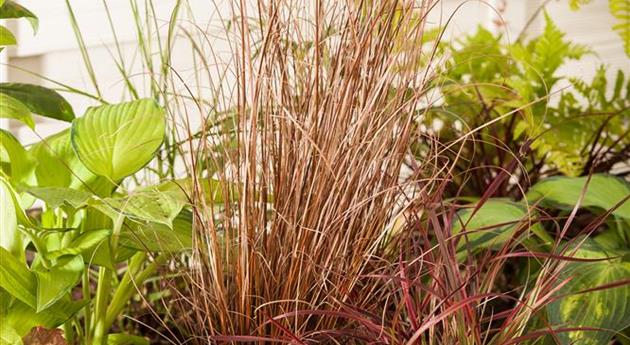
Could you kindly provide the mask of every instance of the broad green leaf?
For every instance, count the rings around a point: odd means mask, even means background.
[[[0,46],[4,46],[15,45],[17,42],[15,36],[5,27],[1,25],[0,26]]]
[[[0,93],[0,117],[14,119],[22,122],[28,126],[29,128],[34,129],[35,123],[32,117],[30,110],[21,102],[15,98],[3,93]]]
[[[29,183],[34,176],[35,163],[30,155],[13,135],[7,131],[0,129],[0,149],[4,150],[6,153],[10,162],[11,171],[10,172],[11,180],[15,183]]]
[[[156,152],[161,145],[165,134],[165,113],[153,100],[144,99],[137,101],[89,108],[85,115],[73,121],[72,130],[72,144],[79,157],[86,167],[97,175],[104,176],[115,182],[121,181],[124,177],[134,174],[152,160]]]
[[[110,229],[103,229],[99,230],[92,230],[82,233],[69,244],[63,248],[48,253],[48,258],[53,259],[68,255],[76,255],[81,254],[85,262],[89,262],[94,252],[98,246],[103,245],[106,240],[108,239],[112,232]]]
[[[36,170],[37,184],[40,187],[68,187],[75,188],[80,186],[80,177],[89,175],[89,171],[83,166],[75,155],[70,144],[70,137],[68,129],[46,138],[31,147],[29,151],[36,160],[37,164]]]
[[[35,33],[38,29],[38,18],[30,11],[22,6],[11,0],[6,0],[0,9],[0,19],[12,19],[23,18],[27,19],[30,23]]]
[[[34,308],[36,307],[36,297],[37,285],[36,278],[33,273],[29,270],[25,263],[21,262],[14,256],[4,248],[0,247],[0,256],[2,259],[2,265],[0,265],[0,287],[7,291],[9,294]]]
[[[0,213],[1,217],[0,226],[0,246],[19,258],[23,258],[24,256],[22,236],[18,229],[18,222],[27,225],[32,225],[20,205],[16,193],[13,188],[4,177],[0,176]]]
[[[614,230],[617,230],[613,228],[608,228],[603,231],[594,237],[593,240],[602,246],[614,250],[623,250],[626,245],[625,240],[620,236],[620,232]]]
[[[57,187],[33,187],[27,189],[27,192],[37,198],[45,202],[49,208],[56,208],[66,204],[74,208],[78,208],[86,204],[88,200],[92,197],[91,193],[76,189]]]
[[[490,199],[485,202],[473,216],[473,208],[464,209],[457,212],[457,216],[453,222],[452,234],[459,234],[464,227],[466,231],[466,239],[462,238],[458,241],[458,251],[462,251],[468,248],[475,250],[486,248],[493,248],[498,249],[508,240],[512,237],[515,230],[520,227],[525,226],[537,234],[544,231],[539,223],[529,224],[533,216],[524,205],[517,203],[499,199]]]
[[[0,345],[21,345],[23,344],[22,340],[20,336],[14,328],[4,322],[0,322]]]
[[[138,336],[131,335],[119,333],[115,333],[111,334],[108,334],[107,341],[107,345],[149,345],[149,341],[145,338]]]
[[[574,178],[566,177],[553,177],[542,180],[531,188],[527,195],[528,200],[532,201],[542,199],[543,206],[550,206],[571,209],[577,204],[587,182],[587,177],[578,177]],[[592,176],[587,188],[580,206],[585,207],[609,210],[613,208],[618,203],[630,195],[630,185],[626,182],[613,176],[598,174]],[[613,211],[612,214],[624,218],[630,218],[630,200],[626,200],[623,204]]]
[[[47,138],[36,144],[29,150],[38,163],[35,171],[38,187],[68,187],[72,189],[77,189],[86,190],[97,195],[109,195],[113,186],[106,178],[100,177],[95,175],[86,168],[77,157],[71,145],[70,138],[70,130],[64,130]]]
[[[84,253],[84,261],[90,264],[105,267],[114,270],[116,269],[116,264],[123,262],[128,259],[137,252],[137,250],[127,247],[118,246],[115,259],[113,256],[109,240],[104,240],[96,246],[93,251],[88,251]]]
[[[84,267],[83,259],[79,254],[73,257],[63,258],[54,266],[48,269],[39,267],[33,271],[37,279],[37,311],[39,312],[49,307],[61,298],[77,284],[81,277]]]
[[[192,215],[190,211],[184,209],[174,220],[171,228],[163,224],[151,222],[147,223],[130,222],[126,222],[120,235],[120,242],[121,246],[137,250],[155,252],[175,252],[192,250]]]
[[[613,262],[571,263],[564,271],[560,279],[565,279],[572,276],[572,280],[558,291],[558,295],[568,295],[546,306],[551,326],[574,327],[589,327],[605,329],[603,331],[578,331],[557,333],[557,335],[563,344],[571,344],[592,345],[607,344],[615,333],[630,326],[630,284],[583,293],[578,292],[595,288],[630,278],[630,262],[615,261]]]
[[[19,83],[0,83],[0,93],[10,96],[18,100],[22,103],[33,113],[43,116],[59,120],[68,122],[72,121],[75,117],[72,107],[60,94],[55,91],[48,88],[36,85]]]
[[[11,188],[4,179],[0,179],[0,206],[1,210],[0,235],[0,247],[1,247],[7,250],[11,253],[18,255],[22,250],[21,234],[18,230],[18,224],[17,220],[15,199],[14,199]]]
[[[90,205],[107,215],[113,220],[116,220],[121,214],[131,219],[140,221],[160,223],[170,227],[174,218],[178,215],[184,205],[182,201],[173,196],[173,192],[147,191],[140,191],[131,194],[125,197],[117,198],[108,198],[90,201]]]
[[[5,317],[3,317],[2,323],[14,328],[20,336],[25,336],[34,326],[42,326],[48,328],[58,327],[65,322],[80,310],[86,304],[83,302],[75,302],[70,300],[69,296],[64,296],[62,299],[50,307],[40,312],[36,312],[36,310],[23,303],[16,301],[11,307]]]

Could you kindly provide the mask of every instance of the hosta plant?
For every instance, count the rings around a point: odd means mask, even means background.
[[[556,257],[561,259],[528,274],[532,277],[547,269],[555,270],[555,282],[559,287],[538,316],[540,321],[535,327],[565,328],[569,331],[558,332],[556,336],[561,344],[604,344],[630,325],[630,184],[613,176],[601,174],[578,178],[558,177],[544,179],[532,187],[523,200],[516,202],[503,199],[491,199],[457,212],[453,232],[459,235],[458,250],[462,253],[476,253],[489,249],[501,252],[513,252],[503,248],[513,248],[522,245],[530,251],[532,257]],[[574,221],[575,213],[579,208],[593,215],[585,226]],[[550,219],[548,215],[555,210],[559,216]],[[619,339],[625,339],[624,335],[618,335]],[[471,256],[462,255],[462,260]]]
[[[150,98],[130,102],[89,108],[83,116],[73,120],[71,128],[51,136],[28,148],[23,147],[8,131],[2,131],[2,175],[0,181],[2,196],[2,267],[0,271],[2,338],[8,344],[21,344],[21,339],[35,326],[50,328],[62,326],[69,343],[76,341],[84,344],[147,343],[144,338],[130,335],[108,335],[110,329],[139,287],[156,273],[158,268],[172,253],[190,250],[192,221],[190,212],[185,209],[186,199],[185,189],[172,188],[168,185],[138,186],[132,191],[124,190],[125,180],[147,165],[161,146],[165,135],[165,111]],[[43,205],[40,213],[27,212],[30,206]]]

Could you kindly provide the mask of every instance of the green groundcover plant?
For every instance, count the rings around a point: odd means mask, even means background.
[[[109,330],[140,284],[155,274],[157,267],[167,259],[166,254],[151,256],[146,253],[169,253],[191,250],[192,245],[191,214],[184,209],[186,198],[184,192],[168,184],[141,187],[128,194],[119,187],[124,179],[136,172],[152,160],[165,135],[165,113],[154,101],[146,100],[90,108],[85,115],[72,121],[72,128],[54,135],[26,149],[7,131],[1,132],[6,165],[0,178],[2,197],[2,266],[0,280],[2,291],[2,334],[4,340],[14,344],[35,326],[51,328],[63,325],[69,342],[76,340],[81,343],[106,344]],[[146,343],[143,338],[117,334],[109,337],[109,344],[115,339],[121,343]],[[34,218],[25,212],[37,199],[45,204],[44,211]],[[73,291],[79,284],[82,288],[79,299]],[[120,263],[126,263],[124,273],[120,276]],[[96,281],[96,291],[91,291],[91,281]],[[27,264],[27,253],[34,253]],[[33,104],[39,100],[31,95]],[[89,267],[97,267],[98,274]]]
[[[110,329],[137,290],[148,279],[154,277],[160,264],[164,263],[167,254],[190,250],[192,246],[191,213],[184,209],[187,199],[176,183],[142,187],[129,194],[120,188],[125,179],[147,165],[162,145],[166,131],[165,111],[155,101],[148,99],[90,108],[82,117],[76,118],[71,106],[54,90],[30,84],[2,83],[0,87],[1,117],[18,120],[33,129],[35,125],[33,114],[73,123],[70,129],[61,131],[27,148],[23,147],[12,134],[4,130],[0,131],[2,147],[2,171],[0,179],[2,201],[0,293],[1,344],[20,344],[33,327],[53,328],[62,326],[68,343],[103,344],[144,344],[148,341],[139,335],[110,334]],[[37,29],[37,19],[31,12],[11,1],[5,1],[0,10],[3,18],[28,18]],[[26,212],[36,202],[44,202],[43,211],[37,215]],[[13,35],[6,34],[2,45],[14,44]]]

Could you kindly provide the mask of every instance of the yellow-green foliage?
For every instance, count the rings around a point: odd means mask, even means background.
[[[545,12],[546,25],[542,34],[526,42],[507,44],[502,38],[480,27],[477,32],[445,48],[450,52],[451,57],[438,84],[444,96],[444,105],[432,108],[430,119],[438,118],[444,123],[440,135],[444,139],[461,137],[463,133],[506,115],[487,134],[479,133],[483,140],[491,138],[509,138],[523,142],[528,138],[533,140],[531,147],[540,159],[544,158],[547,165],[570,177],[580,175],[592,162],[593,147],[597,147],[601,158],[608,158],[623,150],[630,142],[626,131],[630,128],[629,95],[630,84],[622,71],[618,72],[610,94],[605,67],[598,67],[594,78],[590,82],[561,75],[558,69],[569,60],[577,60],[590,53],[587,47],[569,42]],[[561,90],[559,84],[562,79],[573,86]]]

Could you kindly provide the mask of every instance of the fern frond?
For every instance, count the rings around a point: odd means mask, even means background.
[[[610,13],[619,21],[611,27],[618,33],[621,38],[623,42],[625,52],[630,58],[630,0],[609,0]]]
[[[565,34],[557,27],[547,12],[544,13],[545,21],[545,27],[542,35],[535,40],[534,50],[535,58],[533,62],[533,67],[540,72],[546,78],[550,78],[559,67],[568,59],[579,59],[584,55],[591,52],[586,46],[575,44],[568,42],[564,39]]]

